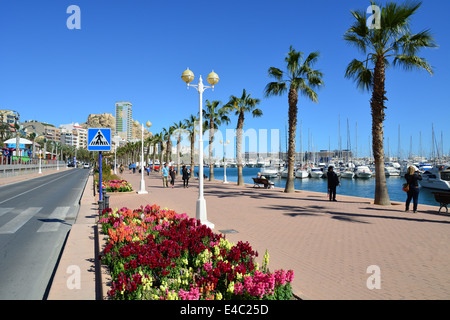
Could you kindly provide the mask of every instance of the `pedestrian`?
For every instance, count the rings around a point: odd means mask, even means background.
[[[419,188],[418,181],[422,180],[422,176],[418,170],[415,166],[410,166],[407,171],[407,172],[404,176],[409,187],[409,189],[407,193],[407,198],[405,206],[405,212],[409,212],[409,206],[412,199],[413,201],[413,213],[416,213],[418,204]]]
[[[334,166],[329,166],[327,174],[328,184],[329,201],[337,201],[336,198],[336,187],[340,185],[340,183],[337,174],[334,172],[333,167]]]
[[[121,163],[119,170],[120,170],[120,174],[123,174],[124,169],[122,164]]]
[[[161,176],[163,180],[163,187],[168,187],[169,168],[167,167],[167,163],[165,163],[163,168],[161,170]]]
[[[184,165],[183,164],[182,171],[183,187],[186,188],[188,188],[188,186],[190,175],[190,170]]]
[[[136,171],[136,163],[134,162],[133,161],[132,165],[133,175]]]
[[[171,188],[174,188],[174,184],[176,175],[176,172],[173,167],[170,167],[169,174],[171,179],[170,184],[171,184]]]
[[[150,169],[150,165],[146,168],[147,174],[149,177]]]

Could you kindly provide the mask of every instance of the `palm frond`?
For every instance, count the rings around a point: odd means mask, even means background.
[[[287,86],[286,82],[271,82],[267,84],[264,90],[264,93],[265,97],[276,96],[280,96],[286,92],[287,92]]]
[[[368,91],[372,88],[373,84],[373,71],[365,66],[365,63],[354,58],[348,65],[345,73],[345,77],[354,80],[356,84],[359,89]]]
[[[432,69],[432,67],[425,58],[421,58],[414,55],[398,55],[394,58],[393,62],[394,66],[399,66],[408,71],[415,69],[423,69],[427,71],[428,73],[432,74],[434,73]]]

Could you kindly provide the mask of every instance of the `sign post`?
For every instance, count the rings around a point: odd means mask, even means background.
[[[102,200],[102,151],[111,151],[111,129],[91,128],[88,131],[88,151],[99,151],[99,200]]]

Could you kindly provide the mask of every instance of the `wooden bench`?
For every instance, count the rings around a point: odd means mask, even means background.
[[[450,192],[432,192],[434,195],[435,199],[440,205],[439,213],[440,213],[442,208],[444,208],[446,209],[446,213],[448,213],[448,208],[447,206],[450,202]]]
[[[260,185],[264,185],[264,188],[268,189],[273,187],[274,183],[270,181],[269,180],[264,178],[265,179],[259,178],[252,178],[254,182],[254,186],[252,187],[260,187]]]

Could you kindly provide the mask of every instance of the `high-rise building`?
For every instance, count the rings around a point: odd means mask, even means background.
[[[115,135],[121,136],[120,137],[125,140],[128,141],[132,139],[132,103],[122,101],[115,104],[116,112],[116,116]]]

